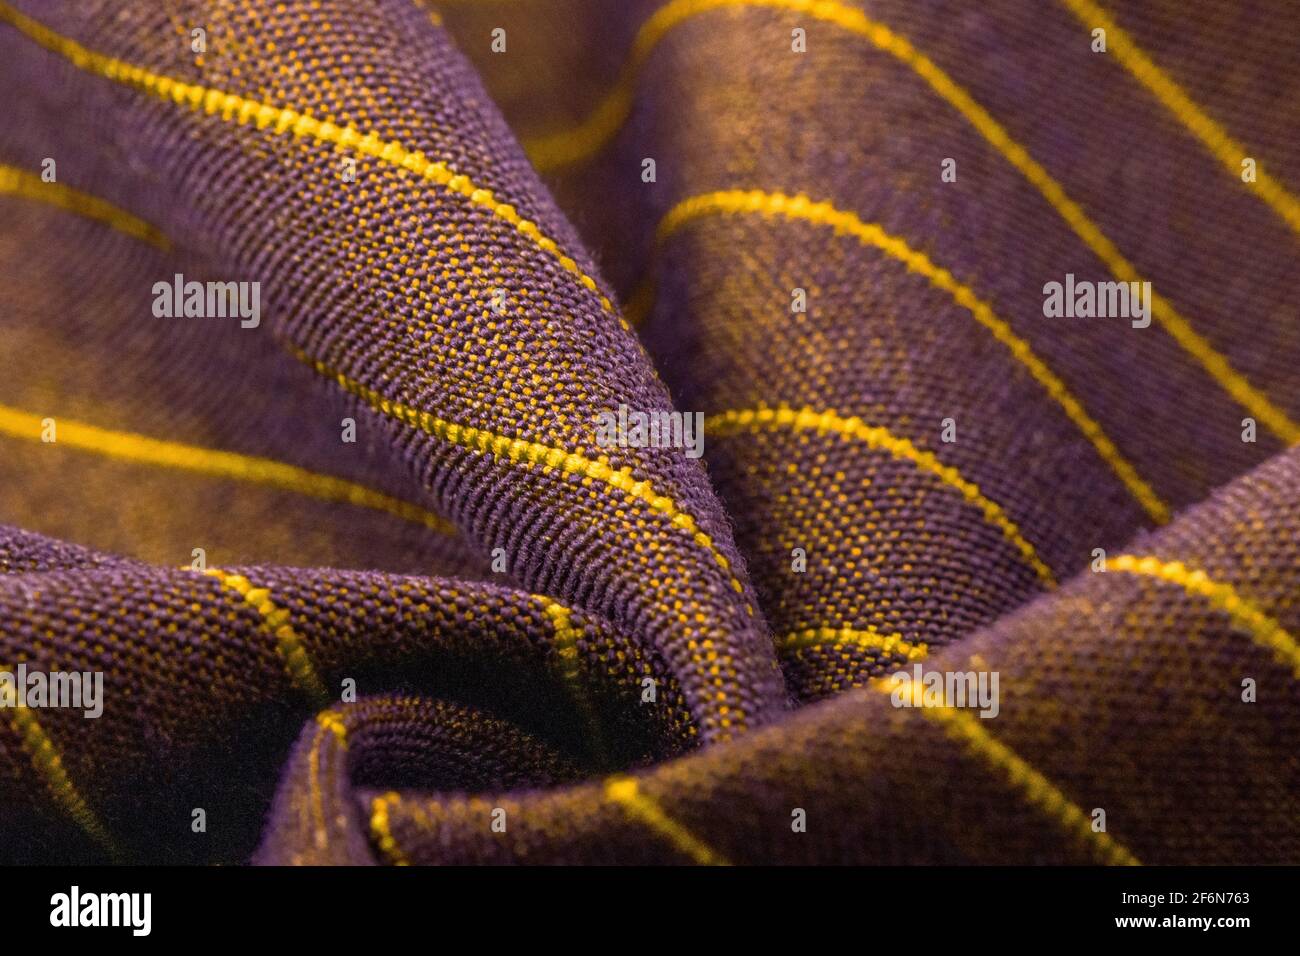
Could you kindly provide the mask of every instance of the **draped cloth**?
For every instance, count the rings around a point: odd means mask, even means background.
[[[1300,238],[1300,11],[1266,0],[1248,17],[1209,0],[1005,0],[976,4],[881,0],[0,0],[0,669],[103,674],[103,715],[62,707],[0,707],[0,854],[10,862],[377,863],[1300,863],[1300,405],[1296,267]],[[900,692],[897,672],[997,676],[997,714]],[[600,423],[621,412],[702,421],[702,458],[676,440],[610,442]],[[181,302],[188,282],[257,292],[258,315]],[[1050,284],[1097,290],[1093,306],[1049,307]]]

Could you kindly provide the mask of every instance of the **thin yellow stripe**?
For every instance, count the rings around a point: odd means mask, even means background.
[[[1106,30],[1108,52],[1139,82],[1230,171],[1237,182],[1241,182],[1241,162],[1252,154],[1194,102],[1171,77],[1160,69],[1141,49],[1129,34],[1120,27],[1096,4],[1088,0],[1060,0],[1086,28],[1100,27]],[[1300,235],[1300,202],[1278,181],[1264,171],[1261,164],[1257,162],[1255,182],[1245,184],[1296,233]]]
[[[145,242],[165,251],[170,249],[170,242],[163,234],[150,224],[101,199],[59,183],[44,182],[38,175],[16,167],[0,164],[0,194],[10,194],[47,204],[105,224],[126,235]]]
[[[570,129],[525,140],[523,144],[526,153],[537,169],[544,172],[577,162],[599,152],[609,141],[626,120],[632,108],[638,76],[651,52],[670,30],[687,19],[709,10],[738,5],[734,0],[674,0],[657,9],[640,27],[633,41],[631,52],[611,91],[585,120]]]
[[[1107,833],[1094,831],[1089,817],[1045,776],[1010,748],[990,735],[981,724],[981,720],[961,708],[925,706],[920,684],[913,684],[912,705],[928,718],[940,724],[950,738],[962,744],[973,754],[1004,775],[1008,782],[1026,796],[1029,803],[1057,822],[1066,832],[1076,835],[1084,845],[1088,845],[1099,862],[1109,865],[1140,865],[1140,861],[1125,847]],[[892,695],[896,685],[888,678],[881,678],[871,685],[880,692]]]
[[[239,595],[262,617],[262,629],[275,639],[277,648],[294,683],[312,698],[319,707],[328,703],[328,694],[313,665],[300,638],[289,621],[289,612],[278,607],[270,597],[269,589],[256,587],[242,575],[231,574],[215,568],[208,568],[203,573],[218,580],[222,585]]]
[[[440,440],[483,454],[489,454],[501,460],[534,465],[584,477],[610,486],[628,498],[639,501],[668,518],[673,526],[687,533],[701,547],[708,551],[716,562],[730,577],[731,586],[736,593],[743,593],[743,587],[732,572],[728,559],[718,551],[709,535],[700,530],[694,518],[683,510],[669,497],[658,494],[650,483],[633,479],[629,468],[614,469],[605,463],[560,449],[446,421],[426,411],[422,411],[390,399],[290,346],[298,358],[374,409]]]
[[[1153,520],[1164,524],[1170,517],[1169,508],[1141,477],[1067,387],[1033,351],[1028,342],[1018,337],[1007,323],[998,317],[972,290],[901,239],[887,233],[877,224],[864,222],[856,215],[825,202],[815,202],[802,194],[795,196],[757,190],[729,190],[702,194],[682,201],[673,207],[659,224],[657,239],[660,243],[687,223],[712,214],[747,214],[801,220],[832,228],[837,234],[850,236],[867,246],[880,250],[949,295],[1009,350],[1058,404]]]
[[[596,294],[604,311],[615,314],[612,304],[589,275],[532,221],[520,216],[513,206],[499,201],[491,191],[482,188],[443,162],[429,159],[422,152],[409,150],[396,141],[387,141],[349,126],[339,126],[291,109],[278,107],[162,75],[91,50],[15,10],[9,3],[0,0],[0,20],[9,23],[30,39],[80,68],[164,101],[241,125],[323,142],[404,169],[465,198],[508,223],[553,258],[584,287]]]
[[[1235,626],[1248,633],[1255,643],[1273,653],[1276,659],[1300,679],[1300,645],[1278,622],[1226,583],[1214,581],[1202,570],[1190,568],[1181,562],[1167,562],[1151,556],[1138,556],[1125,554],[1105,560],[1106,570],[1151,577],[1178,585],[1190,594],[1205,598],[1215,608],[1227,614]]]
[[[880,23],[869,19],[862,10],[833,0],[673,0],[651,16],[637,36],[629,62],[614,91],[589,119],[572,130],[532,141],[530,153],[541,168],[549,168],[577,160],[600,149],[625,120],[630,109],[637,72],[651,50],[671,28],[694,16],[715,9],[749,7],[787,10],[832,23],[863,39],[907,65],[974,127],[1018,171],[1038,190],[1068,225],[1117,278],[1126,282],[1141,281],[1140,275],[1062,187],[970,94],[905,39]],[[1254,388],[1205,338],[1198,334],[1170,302],[1153,290],[1151,300],[1152,317],[1226,392],[1261,423],[1291,445],[1300,442],[1300,427],[1262,392]]]
[[[578,633],[571,625],[571,612],[569,608],[544,595],[534,595],[535,599],[542,605],[552,625],[556,653],[561,663],[561,668],[566,680],[576,681],[579,673],[579,653],[576,642]]]
[[[967,501],[979,508],[987,521],[1002,532],[1049,589],[1057,586],[1053,574],[1015,524],[1000,506],[985,496],[975,484],[965,479],[956,468],[943,464],[933,453],[919,449],[906,439],[895,436],[883,427],[869,426],[857,417],[844,418],[830,411],[818,411],[810,408],[796,409],[784,407],[724,411],[705,420],[705,429],[718,436],[761,428],[779,428],[835,434],[848,439],[863,441],[871,448],[884,451],[897,458],[908,461],[960,492]]]
[[[65,811],[115,860],[120,860],[122,855],[113,839],[69,777],[57,748],[41,726],[31,708],[17,705],[16,691],[11,683],[4,686],[4,709],[9,715],[34,768],[43,779],[49,792]]]
[[[778,638],[775,643],[778,651],[789,653],[808,648],[830,645],[852,645],[879,651],[886,655],[900,655],[911,661],[918,661],[927,658],[929,647],[924,643],[912,643],[895,634],[883,634],[873,629],[862,629],[818,627],[793,632]]]
[[[346,749],[348,744],[346,723],[341,713],[335,710],[330,710],[319,713],[316,719],[317,724],[333,734],[341,747]]]
[[[389,815],[389,803],[400,804],[400,796],[395,792],[391,791],[373,798],[371,806],[370,826],[382,853],[392,864],[400,866],[410,866],[410,861],[392,834]]]
[[[1029,803],[1057,821],[1065,831],[1078,835],[1085,844],[1092,848],[1098,861],[1107,865],[1140,866],[1140,860],[1121,843],[1107,833],[1094,830],[1089,816],[1039,771],[1004,744],[994,738],[981,726],[979,718],[956,708],[921,707],[922,714],[941,724],[950,737],[962,743],[993,767],[1002,771],[1010,782],[1024,793]]]
[[[263,484],[327,501],[344,503],[386,512],[445,534],[454,534],[456,529],[450,522],[413,504],[388,496],[356,483],[309,471],[273,460],[155,439],[133,433],[110,430],[54,415],[56,422],[58,444],[120,460],[178,469],[211,476]],[[40,442],[43,416],[0,404],[0,435]]]
[[[314,844],[318,850],[323,850],[328,842],[328,833],[324,813],[324,800],[319,778],[320,762],[320,747],[327,732],[333,734],[340,748],[346,751],[348,746],[345,724],[341,714],[335,711],[324,711],[316,716],[317,729],[309,755],[309,785],[311,810],[314,823]]]
[[[583,690],[580,675],[580,659],[577,641],[581,630],[573,625],[571,609],[544,595],[533,595],[542,606],[552,625],[555,651],[559,660],[561,674],[581,714],[587,729],[592,752],[603,761],[605,756],[603,737],[598,716]]]
[[[724,857],[667,814],[654,799],[640,791],[637,781],[629,777],[615,777],[606,781],[604,791],[606,799],[622,808],[630,817],[642,823],[662,836],[677,850],[698,864],[709,866],[726,866],[730,864]]]

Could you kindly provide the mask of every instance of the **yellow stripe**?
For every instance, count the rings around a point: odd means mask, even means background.
[[[1090,848],[1098,862],[1110,865],[1140,865],[1140,861],[1127,848],[1106,833],[1093,831],[1090,817],[1040,772],[1011,749],[990,735],[981,724],[981,719],[958,707],[925,707],[921,685],[913,683],[912,705],[928,718],[940,724],[950,738],[962,744],[974,755],[1003,774],[1009,783],[1025,795],[1029,803],[1060,824],[1065,831],[1079,838],[1080,842]],[[895,688],[890,678],[882,678],[871,684],[880,692],[892,695]]]
[[[1002,532],[1049,589],[1057,585],[1051,571],[1000,506],[986,497],[975,484],[965,479],[956,468],[943,464],[933,453],[919,449],[906,439],[895,436],[882,427],[868,426],[858,417],[844,418],[830,411],[817,411],[810,408],[794,409],[783,407],[726,411],[709,417],[705,423],[706,429],[718,436],[761,428],[779,428],[835,434],[848,439],[863,441],[871,448],[884,451],[899,459],[908,461],[960,492],[967,501],[979,508],[987,521]]]
[[[316,716],[317,729],[309,755],[309,781],[310,803],[314,825],[314,844],[318,850],[323,850],[328,842],[328,832],[325,821],[323,795],[319,780],[320,760],[320,746],[324,739],[326,732],[333,734],[340,748],[346,751],[348,746],[345,724],[341,715],[336,711],[324,711]]]
[[[347,749],[348,745],[347,732],[347,727],[342,714],[335,710],[329,710],[319,713],[316,719],[318,725],[333,734],[341,747]]]
[[[34,768],[43,779],[49,792],[64,810],[115,860],[120,860],[122,856],[113,839],[69,777],[56,747],[41,726],[32,709],[25,706],[17,706],[16,688],[11,684],[6,684],[2,692],[4,709],[9,715]]]
[[[1250,156],[1250,152],[1196,104],[1174,80],[1149,59],[1129,34],[1121,28],[1097,5],[1089,0],[1060,0],[1086,28],[1100,27],[1106,30],[1108,51],[1136,79],[1233,174],[1235,180],[1241,183],[1242,160]],[[1266,173],[1257,161],[1256,181],[1245,184],[1296,233],[1300,235],[1300,202],[1278,181]]]
[[[668,816],[657,801],[640,791],[637,781],[629,777],[615,777],[606,781],[604,791],[607,800],[619,806],[632,818],[644,824],[665,838],[674,848],[700,865],[713,866],[723,866],[730,865],[727,860],[677,821]]]
[[[122,233],[166,251],[170,248],[170,243],[164,235],[150,224],[96,197],[56,182],[44,182],[38,175],[16,167],[0,164],[0,194],[10,194],[50,205],[105,224]]]
[[[552,625],[556,653],[561,663],[561,669],[566,680],[577,681],[579,673],[579,652],[576,644],[578,631],[571,626],[571,612],[569,608],[543,595],[533,595],[542,605]]]
[[[326,706],[329,697],[299,637],[289,622],[289,612],[278,607],[271,599],[268,589],[255,587],[247,578],[209,567],[203,573],[218,580],[222,585],[241,596],[262,618],[262,629],[275,639],[277,648],[294,683],[320,706]]]
[[[1213,607],[1227,614],[1235,626],[1249,634],[1255,643],[1273,653],[1277,661],[1287,667],[1300,680],[1300,647],[1295,639],[1274,619],[1226,583],[1213,581],[1204,571],[1189,568],[1181,562],[1166,562],[1151,556],[1125,555],[1106,559],[1106,570],[1151,577],[1178,585],[1190,594],[1207,599]]]
[[[577,641],[581,630],[572,624],[571,609],[544,595],[534,595],[535,599],[542,605],[552,625],[555,651],[560,663],[561,674],[581,714],[587,729],[592,752],[603,761],[605,757],[603,737],[598,716],[583,690],[580,675],[580,659]]]
[[[526,153],[537,169],[544,172],[574,163],[597,153],[606,145],[626,120],[631,111],[638,76],[651,52],[670,30],[687,19],[709,10],[738,5],[734,0],[675,0],[658,9],[640,28],[634,39],[629,57],[611,91],[587,118],[571,129],[526,140],[522,143]]]
[[[339,502],[386,512],[406,520],[419,523],[441,533],[454,534],[456,529],[450,522],[413,504],[393,498],[358,484],[268,459],[154,439],[133,433],[109,430],[59,416],[48,416],[56,419],[56,445],[70,447],[120,460],[178,469],[216,477],[258,483],[328,501]],[[40,442],[44,417],[0,404],[0,435]]]
[[[776,639],[776,647],[778,651],[789,653],[808,648],[830,645],[852,645],[872,650],[879,650],[884,655],[896,655],[905,657],[909,661],[920,661],[928,656],[928,645],[924,643],[912,643],[895,634],[883,634],[873,629],[862,630],[847,628],[818,627],[793,632]]]
[[[936,266],[925,254],[911,248],[904,240],[886,233],[878,224],[864,222],[853,213],[841,210],[826,202],[815,202],[801,194],[796,196],[755,190],[732,190],[707,193],[683,200],[671,209],[659,226],[657,239],[660,243],[684,225],[705,216],[720,214],[751,214],[805,221],[832,228],[837,234],[851,236],[863,244],[882,251],[951,296],[1019,360],[1070,418],[1154,521],[1164,524],[1170,518],[1169,508],[1141,477],[1062,381],[1043,363],[1024,340],[968,287],[957,280],[948,270]]]
[[[391,833],[389,813],[389,803],[400,803],[400,796],[395,792],[390,792],[377,796],[372,801],[370,823],[371,829],[383,854],[392,863],[399,866],[410,866],[409,860]]]
[[[1098,862],[1108,865],[1141,866],[1139,859],[1121,843],[1107,833],[1094,831],[1090,817],[1047,778],[1007,746],[994,738],[982,727],[980,719],[960,709],[921,707],[922,714],[940,724],[951,738],[961,743],[991,766],[1003,772],[1010,783],[1023,792],[1030,804],[1057,821],[1066,832],[1078,836],[1085,845],[1089,846]]]
[[[532,221],[520,216],[513,206],[499,201],[490,190],[483,189],[441,161],[431,160],[421,152],[409,150],[396,141],[384,141],[372,132],[364,134],[352,126],[340,126],[291,109],[278,107],[162,75],[91,50],[20,13],[8,3],[0,0],[0,20],[9,23],[33,41],[70,61],[75,66],[164,101],[241,125],[314,140],[349,150],[407,171],[461,196],[507,222],[553,258],[584,287],[596,294],[605,312],[615,313],[611,301],[599,291],[596,281]]]
[[[653,15],[638,34],[628,66],[610,97],[579,128],[531,142],[530,154],[542,169],[574,161],[600,149],[628,116],[638,69],[665,33],[688,18],[711,10],[743,7],[780,9],[799,13],[837,25],[903,62],[954,108],[1033,185],[1078,236],[1121,282],[1142,281],[1136,270],[1046,170],[1001,125],[958,84],[903,37],[867,17],[862,10],[833,0],[672,0]],[[1225,357],[1194,329],[1169,301],[1153,291],[1151,302],[1152,316],[1168,333],[1236,401],[1266,427],[1292,445],[1300,441],[1300,427],[1232,367]]]
[[[719,566],[729,575],[731,586],[736,593],[743,593],[743,587],[732,572],[728,559],[717,550],[710,536],[701,530],[692,516],[681,509],[671,498],[658,494],[650,482],[633,480],[629,466],[616,470],[605,463],[560,449],[450,422],[388,398],[290,346],[297,357],[376,410],[438,439],[481,454],[489,454],[500,460],[538,466],[545,470],[555,469],[608,485],[630,499],[642,502],[669,519],[672,525],[688,534],[701,547],[708,551]]]

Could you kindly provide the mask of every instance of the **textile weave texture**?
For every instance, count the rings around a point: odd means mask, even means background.
[[[1300,9],[1285,0],[988,0],[0,0],[0,671],[102,673],[103,715],[0,699],[0,858],[7,862],[352,864],[517,863],[1300,863],[1300,90]],[[997,713],[899,694],[896,673],[997,675]],[[257,289],[260,313],[169,314],[157,304],[175,281]],[[681,441],[610,441],[602,426],[621,411],[702,421],[702,458]],[[1048,288],[1132,289],[1147,313],[1052,314]]]

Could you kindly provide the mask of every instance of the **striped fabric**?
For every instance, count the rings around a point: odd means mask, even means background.
[[[977,4],[879,0],[0,0],[0,671],[102,673],[103,715],[31,705],[0,681],[0,856],[9,862],[374,863],[1300,863],[1300,489],[1300,145],[1300,11],[1283,0],[1262,0],[1246,14],[1212,0],[999,0]],[[997,714],[900,694],[896,672],[997,675]],[[1145,314],[1053,314],[1052,284],[1150,283]],[[676,412],[681,441],[609,443],[602,422]],[[185,282],[235,284],[204,299],[187,315]],[[702,459],[685,438],[702,421]]]

